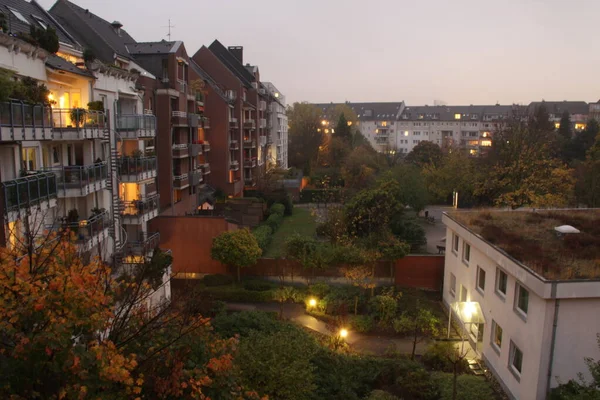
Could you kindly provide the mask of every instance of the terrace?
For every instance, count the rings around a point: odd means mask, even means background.
[[[455,212],[448,213],[448,217],[472,231],[486,241],[547,280],[600,279],[600,209],[588,209],[586,210],[550,210],[528,211],[489,211]],[[566,225],[572,226],[581,232],[561,234],[554,229]]]

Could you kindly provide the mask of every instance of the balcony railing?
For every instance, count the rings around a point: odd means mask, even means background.
[[[172,116],[171,120],[174,125],[186,126],[189,124],[188,113],[184,111],[172,111]]]
[[[231,140],[230,143],[230,150],[239,150],[239,141],[237,140]]]
[[[188,116],[188,123],[190,127],[194,128],[198,128],[199,124],[199,115],[193,113],[189,113]]]
[[[259,111],[266,111],[267,105],[265,101],[260,101],[259,104]]]
[[[190,176],[190,184],[191,186],[195,186],[203,182],[203,174],[201,169],[197,169],[193,171],[192,172]]]
[[[207,141],[203,141],[203,151],[206,152],[210,151],[211,150],[210,143]]]
[[[51,107],[39,104],[32,105],[17,101],[0,103],[0,141],[30,140],[48,140],[52,139],[52,114]]]
[[[60,218],[55,225],[53,225],[52,230],[56,229],[63,233],[73,232],[76,240],[79,244],[87,243],[102,236],[110,226],[112,222],[108,211],[104,211],[86,220],[73,221],[73,222],[67,220],[67,217]],[[102,240],[96,240],[99,242]]]
[[[247,139],[249,140],[244,140],[244,148],[246,149],[255,148],[256,146],[256,140],[252,139]]]
[[[195,94],[195,98],[197,103],[202,106],[204,105],[204,94],[201,92],[196,92]]]
[[[262,130],[263,129],[267,127],[267,123],[266,119],[260,119],[259,122],[259,126]]]
[[[235,129],[239,128],[238,122],[237,118],[230,118],[230,128],[235,128]]]
[[[183,173],[185,174],[175,175],[174,178],[174,188],[177,189],[183,189],[189,187],[190,181],[187,173]]]
[[[252,168],[256,167],[257,163],[257,159],[253,157],[254,158],[245,159],[244,162],[244,167],[247,168]]]
[[[202,165],[203,173],[205,175],[207,175],[211,173],[210,164],[208,163],[206,163]]]
[[[235,171],[239,170],[239,161],[235,160],[232,160],[230,164],[230,169]]]
[[[60,194],[64,197],[74,197],[85,196],[98,190],[105,189],[108,176],[108,167],[105,161],[94,165],[50,167],[43,170],[56,173],[58,187]]]
[[[189,144],[185,143],[183,144],[173,144],[172,147],[172,153],[174,158],[184,158],[189,156]]]
[[[247,129],[255,129],[256,127],[256,121],[254,120],[245,120],[244,123],[244,128]]]
[[[106,115],[101,111],[87,110],[79,108],[67,109],[56,109],[52,108],[53,132],[53,138],[66,140],[81,139],[94,139],[104,137],[104,131],[108,126]]]
[[[121,214],[125,216],[141,216],[149,213],[158,210],[159,204],[159,195],[155,195],[149,197],[131,201],[122,201]]]
[[[125,256],[133,256],[144,257],[158,247],[160,242],[160,235],[157,231],[156,233],[141,233],[137,235],[138,236],[131,239],[133,240],[128,240],[125,247]]]
[[[153,115],[119,115],[116,119],[116,129],[122,137],[134,139],[141,137],[156,137],[156,117]]]
[[[157,165],[157,161],[156,157],[118,157],[118,171],[123,181],[128,182],[143,180],[152,178],[156,176]]]
[[[190,144],[190,147],[189,152],[191,157],[195,157],[202,154],[202,151],[203,145],[199,143],[192,143],[194,144]]]
[[[206,117],[204,117],[202,118],[203,124],[203,128],[207,129],[210,128],[210,118]]]
[[[5,211],[15,211],[20,209],[38,205],[44,201],[48,202],[52,199],[57,199],[57,178],[54,173],[46,172],[39,172],[27,176],[8,181],[2,183]]]

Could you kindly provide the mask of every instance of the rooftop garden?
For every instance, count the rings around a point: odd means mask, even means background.
[[[566,211],[496,211],[458,212],[450,213],[451,218],[467,227],[530,268],[547,279],[554,280],[585,279],[600,279],[600,210],[570,210]],[[554,229],[563,225],[571,225],[581,233],[558,234]]]

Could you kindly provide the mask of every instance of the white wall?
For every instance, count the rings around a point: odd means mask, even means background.
[[[46,70],[44,61],[36,57],[31,57],[31,55],[20,52],[11,51],[6,47],[0,45],[0,67],[11,70],[20,75],[30,77],[42,81],[46,81]]]

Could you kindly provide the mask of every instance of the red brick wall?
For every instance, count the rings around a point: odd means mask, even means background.
[[[405,287],[413,287],[441,291],[444,277],[444,256],[432,255],[410,255],[395,261],[395,285]]]
[[[210,254],[213,238],[224,232],[238,229],[237,225],[229,223],[223,217],[181,216],[160,216],[149,221],[149,231],[160,232],[160,247],[164,249],[171,249],[173,257],[173,273],[227,274],[227,268],[222,264],[211,259]]]

